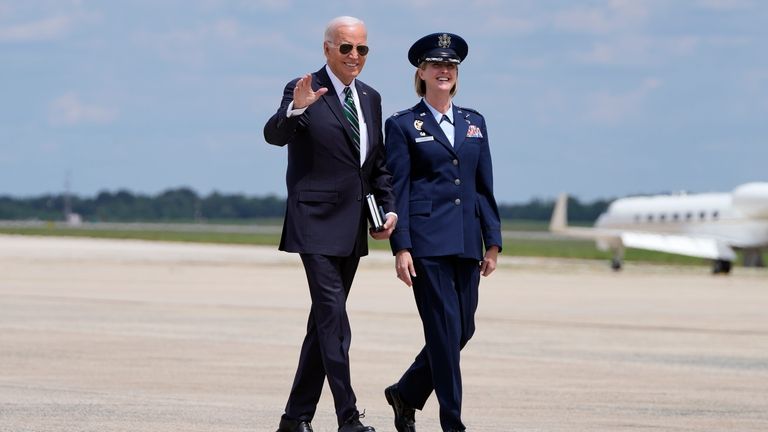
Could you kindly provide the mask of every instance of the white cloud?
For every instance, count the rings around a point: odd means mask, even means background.
[[[74,20],[68,16],[60,16],[0,28],[0,42],[18,42],[41,41],[57,40],[63,38],[70,32]]]
[[[534,21],[520,18],[503,16],[501,15],[491,15],[483,28],[486,30],[490,30],[494,32],[506,34],[514,33],[515,34],[525,34],[530,33],[536,30],[538,26]]]
[[[637,0],[610,0],[602,7],[581,7],[565,10],[555,14],[553,21],[554,26],[558,29],[582,33],[612,33],[638,27],[645,23],[650,13],[650,2]]]
[[[606,38],[593,44],[589,50],[572,52],[570,56],[580,62],[590,64],[613,65],[644,65],[658,63],[672,57],[677,57],[691,55],[706,41],[699,37],[686,35],[671,37],[651,37],[639,35],[634,35],[615,38]]]
[[[622,93],[616,93],[603,91],[592,94],[588,98],[587,118],[598,123],[616,123],[637,112],[645,101],[649,94],[661,86],[661,81],[655,78],[647,78],[640,84],[638,88]]]
[[[163,59],[173,62],[183,62],[189,64],[203,64],[207,61],[209,56],[224,52],[244,53],[257,52],[252,50],[262,48],[264,52],[277,53],[302,53],[306,49],[297,45],[286,32],[272,29],[268,31],[250,26],[246,26],[236,19],[228,18],[215,20],[195,27],[175,29],[163,32],[156,32],[144,31],[137,33],[134,37],[137,43],[157,52]]]
[[[92,104],[87,104],[81,101],[79,95],[74,92],[69,92],[50,102],[49,120],[52,125],[66,125],[70,126],[84,124],[107,124],[112,122],[117,118],[118,114],[117,109],[104,107]]]
[[[637,64],[644,64],[653,51],[654,42],[649,38],[640,36],[631,36],[614,39],[607,39],[594,43],[588,51],[584,52],[575,52],[571,54],[577,61],[590,64],[616,65]]]

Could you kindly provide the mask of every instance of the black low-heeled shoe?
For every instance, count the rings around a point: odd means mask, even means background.
[[[393,408],[394,416],[394,423],[395,427],[398,432],[415,432],[415,410],[407,405],[402,399],[397,384],[393,384],[385,389],[385,396],[388,403]]]
[[[359,419],[364,417],[365,414],[356,413],[347,420],[338,428],[338,432],[375,432],[374,428],[370,426],[366,426],[361,423]]]
[[[313,432],[312,426],[309,421],[293,420],[285,418],[281,418],[277,432]]]

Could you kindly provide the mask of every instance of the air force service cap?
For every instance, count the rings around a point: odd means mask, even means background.
[[[468,46],[464,39],[455,34],[449,33],[434,33],[423,37],[416,41],[411,47],[408,52],[408,58],[411,64],[417,67],[423,62],[443,62],[459,64],[464,60],[468,52]]]

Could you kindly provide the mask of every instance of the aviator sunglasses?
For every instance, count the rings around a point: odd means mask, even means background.
[[[369,47],[366,45],[360,45],[354,46],[348,43],[344,43],[339,45],[338,46],[340,54],[346,55],[350,53],[354,47],[357,51],[360,56],[366,56],[369,51]]]

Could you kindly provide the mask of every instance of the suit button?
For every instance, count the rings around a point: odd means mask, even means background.
[[[453,159],[452,163],[453,163],[454,166],[457,166],[459,162],[458,161],[457,159]]]
[[[457,198],[454,202],[457,206],[461,204],[461,200]]]
[[[457,178],[454,182],[457,186],[461,184],[461,180]]]

